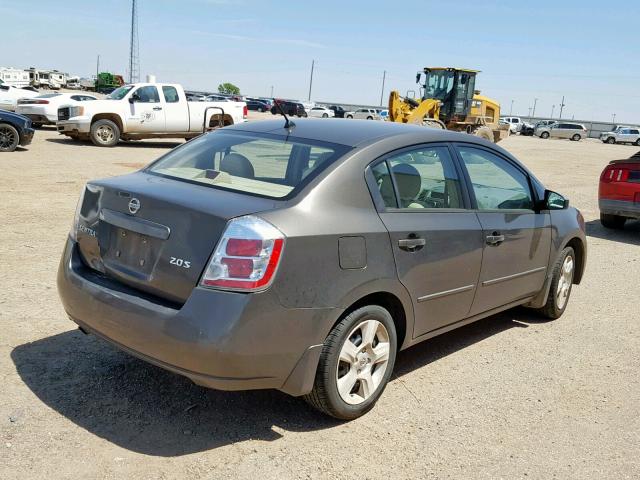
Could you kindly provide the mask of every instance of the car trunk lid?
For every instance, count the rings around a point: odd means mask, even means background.
[[[119,282],[174,302],[184,303],[197,283],[229,219],[274,208],[277,201],[233,192],[141,172],[91,183],[86,188],[80,209],[77,236],[80,253],[87,266]]]

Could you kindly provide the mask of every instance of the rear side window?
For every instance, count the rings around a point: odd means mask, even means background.
[[[630,129],[630,134],[636,134],[636,135],[640,133],[638,130],[636,130],[632,129],[631,131]]]
[[[165,100],[168,103],[177,103],[179,100],[178,93],[175,87],[169,86],[163,86],[162,89]]]
[[[527,176],[519,169],[504,159],[488,151],[472,147],[458,146],[459,151],[470,178],[478,209],[483,210],[522,209],[533,210],[534,204],[532,195]]]
[[[459,179],[448,151],[445,147],[424,147],[394,155],[371,169],[386,207],[395,207],[415,209],[463,208]]]
[[[351,148],[346,146],[276,135],[260,135],[251,133],[225,132],[221,131],[201,136],[162,157],[148,168],[148,172],[214,187],[274,198],[283,198],[291,196],[309,180],[314,177]]]

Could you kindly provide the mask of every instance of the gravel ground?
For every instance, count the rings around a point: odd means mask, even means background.
[[[274,391],[229,393],[203,389],[183,378],[133,358],[92,337],[80,334],[66,317],[56,294],[55,279],[59,258],[82,185],[88,179],[131,172],[182,142],[143,141],[106,149],[71,142],[50,129],[42,129],[28,148],[1,155],[0,198],[0,268],[0,479],[81,478],[191,478],[561,478],[640,478],[640,316],[638,307],[640,276],[640,222],[634,222],[621,232],[604,231],[597,220],[597,184],[600,171],[608,160],[629,157],[637,148],[606,145],[590,140],[578,142],[512,137],[500,144],[525,162],[549,187],[569,196],[588,221],[589,257],[584,283],[574,289],[566,314],[556,322],[545,322],[525,309],[514,309],[428,341],[400,354],[393,379],[376,408],[361,419],[345,424],[325,418],[298,400]]]

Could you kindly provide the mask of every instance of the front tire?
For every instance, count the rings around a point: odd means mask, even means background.
[[[614,144],[616,143],[615,138],[611,137],[609,137],[608,139],[607,137],[606,143],[609,144]]]
[[[5,123],[0,123],[0,152],[10,152],[14,151],[17,147],[19,143],[20,139],[19,134],[16,128],[9,124]]]
[[[575,253],[572,247],[566,247],[561,253],[553,268],[552,275],[552,279],[546,305],[538,310],[542,315],[550,319],[554,320],[560,317],[564,312],[568,303],[572,287],[576,264]]]
[[[549,132],[542,132],[540,136],[540,137],[544,139],[548,139],[550,135]]]
[[[622,229],[626,222],[626,218],[621,216],[601,213],[600,216],[600,221],[603,227],[610,229]]]
[[[397,335],[393,320],[388,310],[376,305],[370,305],[358,309],[343,318],[330,332],[324,343],[312,391],[304,397],[309,404],[321,412],[342,420],[351,420],[359,417],[371,410],[384,391],[393,370],[397,348]]]
[[[120,139],[120,131],[117,125],[113,121],[105,119],[95,121],[91,126],[90,133],[91,140],[96,146],[107,147],[112,147],[116,145]]]
[[[328,114],[327,113],[323,113],[322,118],[328,118]]]
[[[634,144],[637,146],[640,146],[640,138],[638,138]]]

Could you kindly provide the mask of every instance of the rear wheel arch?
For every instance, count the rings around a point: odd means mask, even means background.
[[[330,331],[346,316],[362,307],[369,305],[376,305],[385,309],[390,313],[396,328],[398,344],[398,350],[400,350],[406,341],[408,328],[407,308],[400,298],[394,294],[386,291],[380,291],[368,294],[360,298],[347,307],[344,311],[331,327],[329,330]],[[412,314],[412,309],[409,313]]]
[[[210,117],[209,123],[209,127],[211,128],[215,128],[219,126],[220,122],[220,114],[215,114]],[[229,126],[234,124],[233,117],[232,119],[231,115],[225,113],[222,119],[223,126]]]

